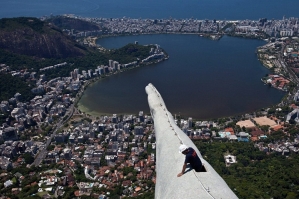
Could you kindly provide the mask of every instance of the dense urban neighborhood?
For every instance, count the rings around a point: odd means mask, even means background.
[[[46,74],[71,66],[73,63],[61,62],[41,68],[37,71],[22,70],[14,70],[6,63],[0,63],[0,73],[23,79],[33,85],[30,92],[34,97],[25,102],[23,95],[17,92],[0,103],[0,165],[1,169],[0,188],[0,199],[13,198],[119,198],[142,197],[153,198],[156,178],[155,171],[155,160],[156,148],[155,131],[151,115],[142,110],[138,113],[123,115],[116,113],[112,115],[94,116],[80,111],[77,104],[87,86],[92,82],[120,72],[166,60],[169,56],[156,44],[150,47],[147,58],[127,63],[121,63],[116,60],[109,60],[107,64],[83,70],[76,68],[70,71],[68,76],[49,78]],[[261,19],[257,21],[249,20],[228,21],[188,19],[184,20],[172,19],[135,19],[125,18],[113,19],[83,18],[70,15],[66,16],[98,24],[101,30],[78,31],[74,29],[70,30],[63,30],[83,44],[107,51],[96,44],[90,36],[98,37],[125,34],[182,33],[195,33],[214,38],[223,34],[263,39],[267,39],[268,43],[256,49],[259,60],[273,73],[260,78],[266,85],[287,93],[280,103],[271,107],[265,107],[252,113],[224,118],[199,120],[186,116],[174,115],[175,121],[185,134],[196,143],[210,144],[214,142],[241,143],[252,145],[258,151],[268,155],[275,154],[287,158],[292,155],[298,156],[299,146],[299,131],[297,125],[299,121],[299,89],[298,84],[299,62],[298,58],[299,52],[298,25],[298,18],[275,20]],[[221,161],[227,169],[244,160],[232,149],[222,154]]]
[[[188,34],[199,34],[203,36],[208,33],[212,39],[219,35],[228,34],[228,35],[262,39],[266,39],[270,37],[278,38],[283,37],[290,37],[298,35],[299,26],[298,18],[293,17],[287,18],[284,17],[280,20],[262,18],[258,20],[225,20],[207,19],[201,20],[192,18],[186,19],[176,19],[172,18],[166,19],[133,19],[125,17],[121,18],[90,18],[71,15],[63,15],[67,18],[78,19],[93,23],[99,26],[98,30],[87,30],[85,31],[73,29],[64,29],[64,31],[75,37],[101,36],[110,35],[137,34],[173,33]],[[43,20],[47,20],[49,18],[44,16]]]

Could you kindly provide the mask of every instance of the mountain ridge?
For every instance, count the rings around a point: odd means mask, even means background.
[[[40,58],[63,58],[80,56],[84,56],[88,51],[85,47],[81,46],[66,35],[57,27],[50,23],[47,23],[36,18],[28,17],[19,17],[17,18],[6,18],[0,19],[0,48],[17,54],[25,55]]]

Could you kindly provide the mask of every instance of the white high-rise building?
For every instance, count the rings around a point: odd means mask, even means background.
[[[190,116],[188,119],[188,128],[192,128],[192,118]]]
[[[118,68],[119,62],[115,61],[113,63],[113,69],[116,70],[120,70]]]
[[[113,63],[114,61],[113,60],[109,60],[109,67],[113,67]]]
[[[88,73],[89,78],[93,77],[92,76],[92,70],[90,69],[89,68]]]
[[[73,79],[76,80],[78,78],[79,70],[80,69],[74,69],[73,75]]]

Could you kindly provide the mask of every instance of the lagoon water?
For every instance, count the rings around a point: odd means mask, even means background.
[[[106,78],[99,81],[87,88],[79,104],[79,108],[92,114],[133,113],[137,114],[141,110],[148,113],[147,97],[144,88],[149,83],[153,83],[155,87],[159,90],[170,112],[201,119],[214,118],[245,113],[269,106],[280,101],[284,93],[264,85],[260,80],[265,74],[270,72],[260,64],[255,53],[256,47],[266,44],[264,41],[229,37],[225,36],[219,41],[214,41],[195,35],[159,34],[161,35],[146,35],[134,36],[112,37],[98,40],[99,44],[107,48],[118,48],[128,43],[137,41],[141,44],[160,44],[162,48],[166,50],[170,57],[169,60],[153,65],[135,69]]]

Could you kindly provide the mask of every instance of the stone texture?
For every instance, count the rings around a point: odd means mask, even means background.
[[[168,111],[160,94],[152,84],[149,84],[145,89],[148,96],[148,101],[151,113],[154,120],[154,124],[157,143],[156,148],[156,171],[157,175],[155,193],[155,199],[165,199],[169,198],[174,199],[180,199],[184,198],[193,199],[202,198],[233,199],[237,197],[224,181],[208,162],[203,159],[197,148],[189,138],[180,129],[175,123],[172,115]],[[177,174],[181,172],[185,156],[178,151],[181,142],[186,145],[195,149],[199,156],[207,171],[198,173],[193,170],[189,171],[179,178]]]

